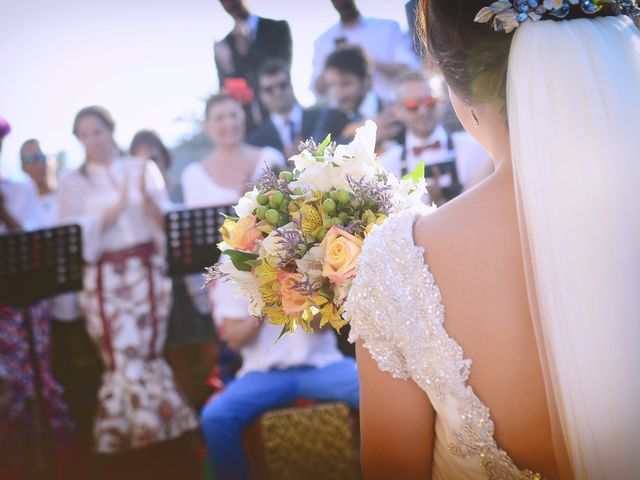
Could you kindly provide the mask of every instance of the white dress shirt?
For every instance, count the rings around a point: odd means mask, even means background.
[[[489,161],[489,157],[479,144],[466,132],[456,132],[451,135],[451,139],[453,146],[453,151],[448,150],[449,138],[445,128],[439,125],[427,139],[421,139],[407,131],[405,145],[395,144],[387,149],[380,157],[381,165],[401,179],[403,170],[409,173],[423,160],[426,167],[449,161],[455,159],[459,182],[464,185]],[[419,156],[414,154],[414,147],[422,147],[434,144],[440,142],[440,147],[422,151]],[[440,186],[444,188],[449,187],[453,180],[450,175],[445,174],[440,177]]]
[[[304,366],[321,368],[344,359],[337,346],[337,337],[329,330],[312,334],[304,332],[300,327],[293,335],[286,334],[276,343],[283,327],[265,323],[254,340],[240,350],[243,361],[243,365],[237,375],[239,377],[251,371],[258,371],[262,372],[274,369],[283,369]],[[212,289],[213,312],[216,323],[220,328],[225,318],[248,322],[257,322],[248,315],[248,304],[245,300],[234,297],[235,286],[230,282],[218,281]]]
[[[336,40],[344,39],[350,44],[359,45],[375,62],[384,63],[399,63],[415,69],[420,68],[420,63],[413,50],[410,37],[401,31],[399,24],[394,20],[360,16],[357,24],[348,27],[339,22],[324,33],[315,41],[314,46],[313,68],[311,88],[315,93],[315,82],[324,70],[326,59],[336,49]],[[375,71],[373,77],[373,89],[383,102],[391,101],[393,97],[393,92],[390,80],[379,72]]]
[[[303,111],[301,107],[296,104],[288,116],[282,116],[275,113],[271,115],[271,120],[277,130],[285,150],[289,149],[293,146],[292,139],[300,137],[302,129]]]

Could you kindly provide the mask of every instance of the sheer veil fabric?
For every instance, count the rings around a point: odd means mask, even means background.
[[[556,426],[571,459],[575,479],[621,479],[640,478],[640,383],[638,350],[640,343],[640,123],[640,31],[626,16],[564,21],[544,21],[523,23],[515,34],[510,53],[508,88],[508,115],[522,235],[531,305],[551,403],[555,407]]]

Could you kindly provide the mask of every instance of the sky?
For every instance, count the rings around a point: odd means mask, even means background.
[[[143,127],[157,130],[167,145],[172,146],[196,130],[202,114],[204,100],[218,89],[212,50],[213,41],[222,39],[232,28],[232,21],[216,0],[0,0],[0,115],[11,122],[12,132],[4,141],[0,161],[0,174],[12,178],[20,178],[19,147],[28,138],[38,138],[46,153],[66,152],[70,167],[79,165],[83,158],[80,146],[71,132],[74,115],[84,106],[96,104],[106,107],[116,120],[116,140],[122,148],[127,148],[134,133]],[[314,39],[339,20],[329,0],[247,0],[252,13],[289,22],[294,43],[292,78],[297,97],[303,105],[312,103],[313,97],[309,89]],[[395,19],[405,31],[407,27],[403,0],[360,0],[357,4],[364,15]]]

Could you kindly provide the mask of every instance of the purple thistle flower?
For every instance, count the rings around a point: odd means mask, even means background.
[[[283,269],[292,262],[301,257],[301,251],[307,250],[306,239],[302,231],[297,229],[277,229],[274,235],[280,238],[279,247],[279,254],[280,260],[277,267]]]
[[[347,176],[347,181],[357,200],[361,205],[371,204],[377,206],[378,211],[388,215],[393,208],[391,191],[392,187],[386,183],[386,175],[382,174],[379,178],[380,182],[368,181],[363,176],[359,181],[350,176]]]
[[[292,289],[299,293],[308,297],[312,297],[316,295],[317,291],[321,288],[322,284],[315,285],[306,275],[302,280],[294,283]]]

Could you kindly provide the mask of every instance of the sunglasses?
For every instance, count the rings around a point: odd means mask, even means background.
[[[261,87],[262,92],[269,94],[273,94],[276,90],[280,90],[283,91],[289,88],[289,82],[287,81],[283,81],[281,82],[273,85]]]
[[[413,112],[417,111],[420,106],[422,105],[430,109],[437,107],[441,101],[437,98],[432,96],[428,96],[418,99],[411,99],[405,100],[402,104],[406,110]]]
[[[46,155],[43,153],[35,153],[26,156],[22,158],[22,164],[31,165],[33,165],[42,162],[46,160]]]

